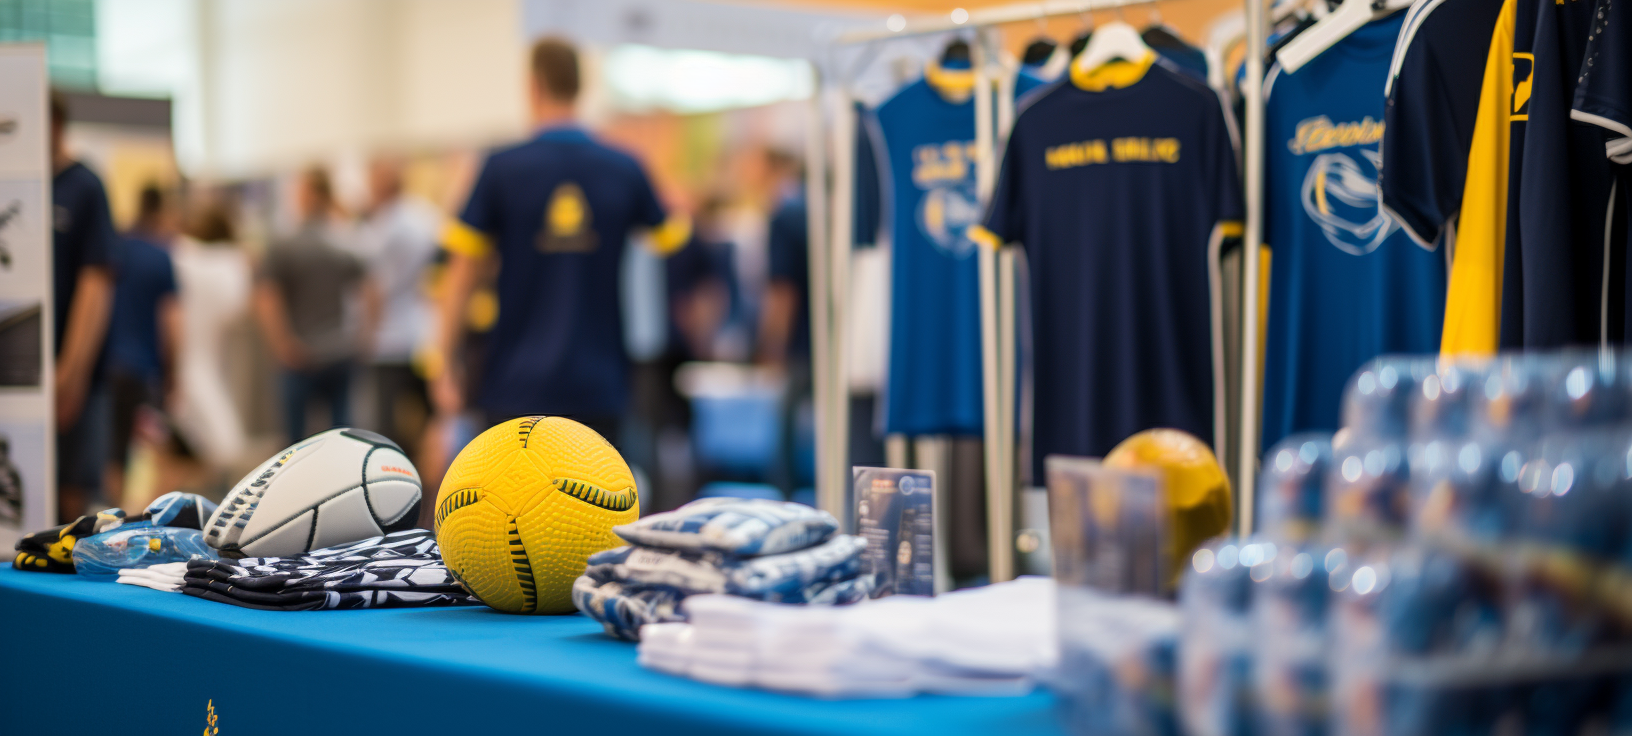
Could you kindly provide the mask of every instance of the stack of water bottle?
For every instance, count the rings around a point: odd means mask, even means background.
[[[1287,439],[1266,453],[1260,481],[1257,534],[1249,539],[1216,542],[1194,552],[1180,594],[1182,616],[1177,689],[1178,716],[1185,731],[1198,736],[1261,734],[1632,734],[1632,353],[1554,353],[1463,363],[1427,358],[1378,359],[1355,374],[1344,397],[1343,428],[1335,436],[1303,435]]]

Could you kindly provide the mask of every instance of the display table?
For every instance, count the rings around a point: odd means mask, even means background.
[[[903,700],[829,701],[708,685],[644,670],[637,665],[634,645],[604,636],[598,625],[581,615],[523,617],[478,607],[410,610],[277,612],[254,610],[109,582],[91,582],[74,576],[19,572],[6,568],[0,577],[0,734],[87,733],[132,734],[195,734],[205,727],[212,706],[220,736],[259,734],[584,734],[636,733],[652,736],[684,734],[1060,734],[1050,696],[1041,693],[1019,698],[962,698],[924,696]]]

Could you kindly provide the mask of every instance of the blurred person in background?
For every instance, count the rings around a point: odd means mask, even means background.
[[[760,315],[758,350],[761,363],[782,370],[786,377],[785,392],[782,408],[782,447],[773,480],[785,494],[790,494],[804,481],[798,469],[798,422],[802,408],[812,403],[811,344],[807,211],[804,195],[802,165],[792,154],[772,149],[766,152],[766,164],[775,193],[774,206],[768,224],[767,245],[769,266],[768,283]]]
[[[286,427],[290,444],[306,437],[307,404],[318,399],[328,406],[330,427],[350,425],[350,388],[354,366],[370,344],[379,311],[378,298],[361,260],[335,243],[332,216],[336,210],[330,179],[325,169],[313,168],[302,173],[295,193],[300,224],[297,234],[273,241],[257,274],[254,295],[254,312],[269,347],[284,370],[282,380]],[[361,320],[347,320],[347,302],[355,298],[361,302]]]
[[[686,244],[690,226],[682,219],[668,220],[644,169],[633,157],[600,143],[576,123],[576,104],[581,84],[577,51],[563,39],[547,38],[535,43],[530,54],[532,139],[488,155],[460,215],[443,234],[442,243],[449,253],[440,317],[433,396],[439,412],[451,416],[463,411],[461,339],[467,302],[481,275],[497,258],[498,314],[477,390],[476,406],[488,426],[519,415],[548,414],[570,417],[591,427],[613,443],[619,442],[619,424],[630,403],[631,362],[625,347],[620,278],[623,252],[633,230],[652,227],[649,243],[662,254]]]
[[[409,457],[419,460],[417,449],[431,408],[426,383],[413,362],[428,337],[432,309],[425,292],[426,271],[437,257],[439,214],[430,204],[403,192],[402,164],[394,158],[378,158],[369,168],[369,203],[354,235],[359,252],[367,259],[367,270],[380,294],[381,314],[371,352],[371,372],[378,429],[405,449]]]
[[[807,215],[803,189],[802,167],[798,159],[785,152],[770,149],[765,156],[775,194],[773,210],[768,224],[769,278],[760,319],[758,347],[761,362],[787,369],[792,376],[803,376],[807,384],[811,351],[810,340]]]
[[[181,340],[181,314],[177,296],[177,282],[169,250],[176,235],[177,219],[172,197],[156,184],[149,183],[140,190],[136,221],[123,239],[121,261],[116,280],[114,302],[107,343],[113,410],[113,429],[106,483],[111,500],[117,504],[144,500],[123,498],[124,478],[139,411],[165,411],[176,388],[177,351]]]
[[[181,345],[178,362],[180,384],[185,386],[174,409],[176,425],[189,448],[207,467],[218,472],[232,470],[245,454],[246,438],[243,420],[229,388],[227,344],[229,331],[246,316],[252,287],[251,262],[239,246],[228,206],[217,197],[207,197],[189,213],[186,235],[178,240],[172,255],[179,289],[182,328],[186,338]]]
[[[112,407],[106,379],[105,341],[114,295],[114,275],[120,249],[102,182],[89,168],[69,156],[64,138],[69,115],[64,100],[54,93],[50,103],[50,150],[53,173],[53,311],[55,363],[54,411],[56,424],[58,512],[60,522],[71,522],[96,504],[106,501],[103,490],[104,466],[111,450]]]
[[[733,324],[740,310],[740,297],[736,283],[733,246],[720,226],[727,202],[717,194],[706,199],[696,215],[693,241],[666,261],[666,275],[670,320],[670,354],[676,362],[695,360],[739,360],[744,357],[738,347],[742,340],[734,334]]]

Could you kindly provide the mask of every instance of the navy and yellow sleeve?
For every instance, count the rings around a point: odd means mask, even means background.
[[[494,175],[492,164],[490,160],[485,163],[467,198],[466,204],[458,218],[450,220],[445,227],[441,237],[442,246],[451,253],[477,258],[486,257],[494,252],[493,234],[497,232],[500,219],[499,204],[493,181]]]
[[[1421,247],[1432,247],[1440,238],[1446,224],[1457,216],[1463,197],[1491,35],[1501,4],[1484,0],[1448,0],[1415,9],[1402,29],[1386,91],[1385,128],[1378,184],[1383,206]]]
[[[1599,0],[1593,16],[1593,27],[1584,57],[1571,113],[1572,119],[1603,128],[1606,132],[1606,155],[1617,163],[1632,163],[1632,30],[1627,27],[1632,18],[1622,14],[1611,0]]]
[[[683,248],[691,241],[692,229],[689,217],[679,212],[666,215],[646,172],[635,164],[635,201],[633,226],[650,228],[648,246],[655,254],[666,256]]]

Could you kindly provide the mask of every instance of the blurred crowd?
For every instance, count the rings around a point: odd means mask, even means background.
[[[495,184],[499,158],[532,146],[601,146],[575,123],[576,53],[565,42],[546,40],[533,53],[535,139],[490,156],[460,211],[446,211],[406,190],[404,158],[382,155],[369,162],[361,205],[342,204],[328,170],[314,166],[300,172],[290,190],[294,222],[265,237],[249,237],[241,185],[145,185],[129,229],[116,231],[103,182],[63,143],[68,112],[58,99],[52,103],[58,516],[66,521],[105,504],[135,510],[165,491],[186,490],[217,498],[245,472],[281,447],[332,426],[358,426],[386,435],[409,452],[433,495],[447,464],[469,438],[507,415],[550,413],[576,417],[605,434],[635,467],[647,511],[672,508],[721,483],[761,495],[788,497],[812,483],[807,253],[801,161],[768,145],[747,151],[753,176],[698,195],[657,198],[641,172],[629,187],[646,187],[654,215],[620,224],[598,188],[563,204],[558,186],[541,217],[524,222],[526,250],[507,250],[514,226],[481,217],[521,184]],[[590,353],[598,344],[613,344],[619,354],[587,372],[613,375],[627,367],[606,401],[581,410],[550,391],[573,393],[572,347]],[[252,430],[245,396],[274,396],[279,434]],[[557,274],[565,252],[604,252],[616,267]],[[661,339],[643,348],[626,335],[655,318]],[[597,246],[594,238],[627,225],[629,248]],[[574,292],[615,294],[610,307],[587,296],[560,297],[565,277]],[[645,273],[624,263],[637,251],[659,254]],[[519,350],[537,371],[509,369]],[[487,251],[458,246],[469,236],[488,243]]]

